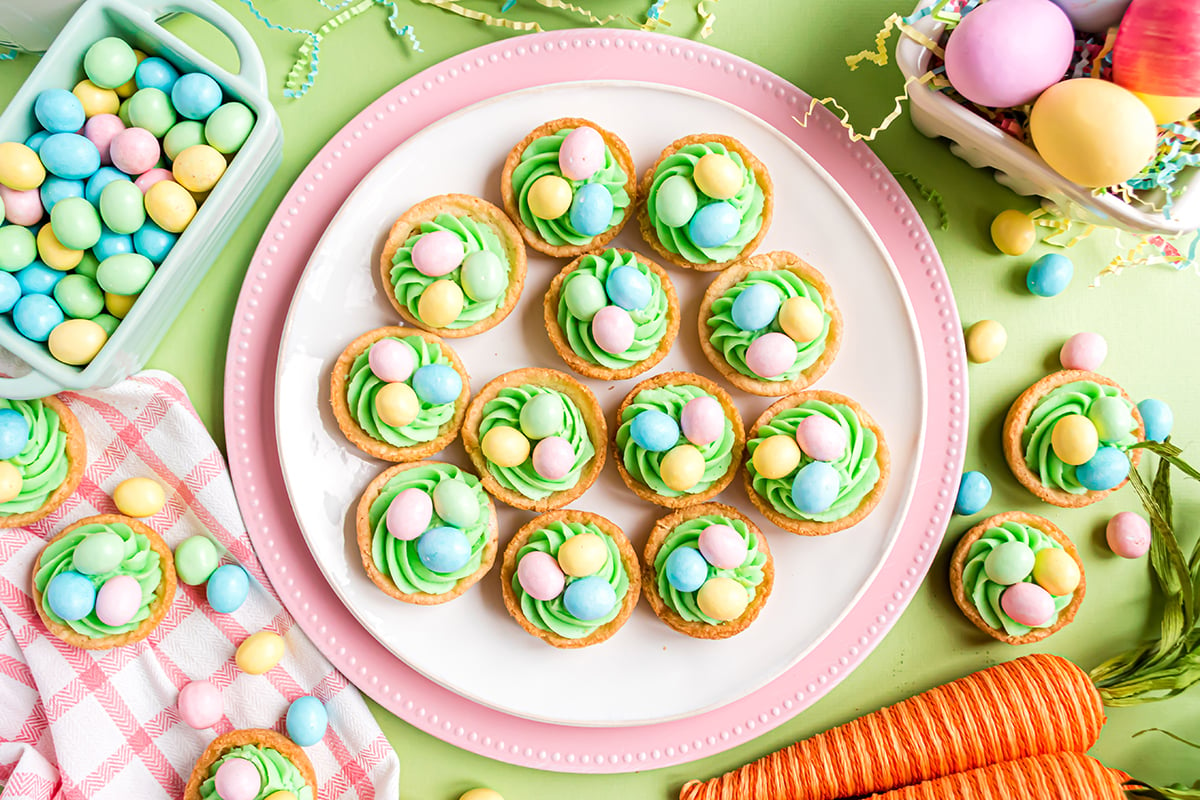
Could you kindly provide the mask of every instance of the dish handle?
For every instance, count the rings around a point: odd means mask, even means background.
[[[36,371],[32,371],[22,376],[16,377],[0,377],[0,397],[8,399],[32,399],[44,397],[55,394],[64,390],[56,382]]]

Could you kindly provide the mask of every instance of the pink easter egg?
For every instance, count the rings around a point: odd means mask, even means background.
[[[465,257],[465,248],[460,238],[449,231],[434,231],[421,236],[413,247],[411,253],[412,262],[417,271],[426,276],[436,277],[448,274],[460,265]]]
[[[807,456],[817,461],[835,461],[843,455],[847,446],[847,436],[845,431],[837,422],[823,415],[817,414],[803,419],[798,426],[795,435],[797,443]]]
[[[593,318],[591,324],[592,335],[598,346],[606,352],[612,354],[619,354],[624,352],[632,345],[635,334],[635,325],[627,310],[615,305],[610,305],[600,309]]]
[[[1102,335],[1090,332],[1082,332],[1071,336],[1063,345],[1060,352],[1060,360],[1064,369],[1074,369],[1092,371],[1099,369],[1107,355],[1107,342]]]
[[[704,396],[691,399],[682,409],[680,419],[681,430],[688,441],[695,445],[700,446],[716,441],[723,434],[725,419],[724,409],[714,397]]]
[[[539,551],[533,551],[522,557],[517,568],[517,575],[520,586],[530,596],[537,600],[544,601],[553,600],[563,592],[565,584],[565,576],[555,558],[547,553]]]
[[[745,353],[745,362],[754,374],[762,378],[773,378],[781,374],[791,367],[795,361],[797,352],[796,343],[784,333],[772,332],[764,335],[753,341]]]
[[[101,164],[107,165],[111,164],[110,151],[111,142],[119,133],[125,130],[125,126],[118,116],[113,114],[99,114],[87,119],[83,128],[83,135],[96,146],[100,154]]]
[[[374,343],[371,347],[368,354],[368,362],[371,372],[384,381],[390,383],[404,382],[410,377],[415,367],[415,361],[412,349],[400,341],[385,338]]]
[[[174,179],[173,173],[169,170],[164,168],[153,168],[143,173],[136,178],[134,182],[137,187],[144,195],[149,189],[153,185],[161,181]]]
[[[720,569],[735,569],[744,562],[748,553],[748,545],[731,525],[715,524],[707,526],[700,534],[698,540],[699,550],[709,564]]]
[[[34,226],[41,220],[44,211],[38,189],[19,191],[0,184],[0,196],[4,204],[4,219],[13,224],[25,226]]]
[[[605,164],[605,143],[601,133],[590,127],[584,126],[575,129],[563,139],[559,152],[559,165],[562,175],[569,180],[587,180]]]
[[[427,530],[432,520],[433,506],[431,495],[418,488],[407,488],[398,493],[389,504],[386,514],[386,526],[390,534],[395,538],[406,541],[414,540]]]
[[[1135,559],[1144,556],[1150,549],[1152,538],[1151,528],[1145,518],[1133,512],[1120,512],[1111,518],[1106,527],[1106,537],[1108,545],[1116,555],[1128,559]]]
[[[1035,583],[1027,582],[1019,582],[1007,588],[1001,596],[1001,608],[1011,619],[1019,624],[1031,627],[1042,627],[1048,624],[1055,614],[1054,600],[1046,590]]]
[[[177,701],[177,707],[180,717],[187,725],[198,730],[212,727],[220,721],[223,715],[223,707],[221,693],[215,685],[205,680],[197,680],[184,685],[180,691]]]
[[[257,768],[248,760],[241,758],[229,758],[218,767],[215,777],[215,788],[217,793],[222,800],[253,800],[259,793],[262,787],[262,780]]]
[[[110,140],[109,155],[113,166],[128,174],[140,174],[155,167],[161,155],[160,144],[153,134],[142,128],[132,127],[118,133]]]
[[[565,438],[558,436],[550,436],[538,442],[533,451],[532,462],[534,469],[538,475],[547,480],[560,480],[566,477],[574,466],[575,454],[571,444]]]
[[[127,575],[119,575],[108,579],[100,588],[96,596],[95,609],[98,618],[107,625],[114,626],[124,625],[133,619],[141,605],[142,597],[141,588],[136,579]]]

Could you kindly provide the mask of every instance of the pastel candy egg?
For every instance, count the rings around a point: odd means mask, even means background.
[[[781,375],[795,363],[797,352],[796,343],[785,334],[774,332],[763,335],[753,341],[747,349],[745,356],[745,363],[753,373],[761,378],[768,379]]]
[[[0,202],[3,206],[5,220],[15,226],[34,226],[42,219],[43,209],[39,190],[35,188],[24,191],[19,191],[0,184]]]
[[[519,583],[524,592],[538,601],[548,601],[560,596],[565,586],[565,577],[555,558],[547,553],[539,551],[531,551],[521,558],[517,567],[517,575]]]
[[[688,234],[694,244],[702,248],[713,248],[723,246],[732,239],[740,227],[740,217],[736,209],[727,201],[718,201],[699,208],[692,217],[688,225]]]
[[[1035,553],[1026,543],[1018,541],[1006,541],[995,547],[984,561],[984,569],[988,579],[997,584],[1008,585],[1018,583],[1030,575],[1035,565]]]
[[[54,205],[60,200],[72,197],[77,198],[83,197],[84,187],[83,181],[64,179],[49,175],[37,192],[43,207],[48,211],[52,212]]]
[[[527,197],[527,201],[530,213],[537,218],[549,220],[558,218],[566,214],[570,207],[572,198],[572,192],[570,184],[561,177],[553,175],[542,175],[530,187]]]
[[[24,294],[36,294],[51,295],[58,282],[63,278],[63,272],[56,270],[36,261],[15,274],[20,291]]]
[[[136,579],[127,575],[116,575],[103,582],[96,595],[95,612],[100,621],[109,626],[121,626],[130,622],[136,616],[142,601],[142,590]]]
[[[697,187],[705,194],[717,200],[728,200],[737,195],[743,184],[743,171],[730,156],[718,153],[709,153],[699,158],[694,167],[693,178]]]
[[[84,575],[98,575],[113,571],[119,566],[124,556],[125,545],[123,539],[115,533],[106,531],[86,536],[77,546],[72,557],[72,567],[78,572]]]
[[[594,129],[586,126],[582,126],[572,131],[563,139],[558,156],[559,169],[566,179],[576,181],[585,181],[604,165],[606,158],[606,146],[602,135]]]
[[[801,459],[801,449],[791,437],[781,434],[771,436],[760,442],[754,451],[752,461],[756,473],[767,479],[783,478],[797,468]]]
[[[686,176],[676,174],[669,177],[660,185],[657,192],[653,197],[654,207],[660,222],[668,227],[677,228],[687,225],[697,210],[699,200],[695,186]]]
[[[38,188],[46,177],[46,170],[39,158],[38,153],[26,145],[18,142],[0,142],[0,184],[17,191],[25,191]]]
[[[990,500],[992,495],[992,487],[989,480],[983,473],[976,471],[970,471],[963,474],[955,504],[954,513],[965,516],[976,514],[984,508]]]
[[[129,312],[137,298],[137,295],[121,295],[105,292],[105,307],[108,313],[119,320],[124,318]]]
[[[406,381],[414,372],[415,360],[412,349],[408,345],[394,339],[384,338],[372,344],[368,352],[368,364],[372,373],[382,380],[390,383]]]
[[[716,399],[710,396],[702,396],[691,399],[683,408],[680,417],[680,427],[686,439],[694,445],[701,446],[717,441],[723,434],[726,420],[724,409]]]
[[[280,791],[273,792],[264,799],[266,800],[297,800],[296,795],[288,790],[278,790]]]
[[[708,563],[698,549],[687,547],[679,547],[670,553],[664,565],[664,569],[668,582],[673,589],[682,592],[694,592],[702,586],[707,578],[708,572]]]
[[[965,344],[968,357],[973,363],[987,363],[999,356],[1005,348],[1007,343],[1007,333],[1002,324],[994,320],[981,320],[970,327],[967,332]]]
[[[39,149],[38,154],[47,171],[62,178],[73,179],[85,179],[94,173],[100,166],[100,158],[98,148],[85,137],[76,133],[56,133],[49,136]]]
[[[630,436],[638,447],[651,452],[667,452],[679,442],[680,426],[669,414],[653,409],[645,409],[632,419],[630,426]]]
[[[136,253],[123,253],[111,256],[100,263],[96,275],[97,284],[105,291],[116,295],[131,296],[140,293],[154,276],[154,265],[145,257]]]
[[[569,537],[560,547],[557,554],[558,563],[565,574],[572,577],[583,577],[597,572],[603,567],[608,557],[608,549],[603,539],[594,533],[588,532]]]
[[[699,550],[708,563],[719,569],[737,569],[745,560],[748,553],[748,545],[732,526],[722,524],[714,524],[707,527],[701,532],[698,541]]]
[[[788,298],[779,309],[779,323],[784,333],[797,342],[809,342],[815,340],[825,330],[825,316],[823,311],[812,299],[797,296]]]
[[[289,707],[286,716],[286,728],[288,736],[291,740],[302,747],[312,746],[323,740],[328,724],[328,713],[321,701],[309,694],[295,699]]]
[[[84,55],[83,66],[88,77],[95,85],[103,88],[112,89],[125,83],[134,76],[137,65],[137,57],[132,47],[125,41],[117,37],[106,37],[97,41],[88,48]]]
[[[1099,441],[1103,443],[1110,443],[1115,442],[1128,435],[1135,426],[1135,422],[1129,407],[1124,399],[1119,397],[1102,397],[1093,402],[1086,415],[1096,428]]]
[[[8,225],[0,228],[0,268],[6,271],[12,272],[23,268],[32,263],[38,254],[36,239],[30,230],[24,227],[16,225]]]
[[[1063,596],[1073,593],[1081,581],[1081,572],[1077,563],[1066,551],[1055,548],[1045,548],[1037,553],[1033,569],[1034,581],[1052,595]]]
[[[146,257],[153,263],[157,265],[163,262],[178,239],[177,235],[163,230],[154,223],[148,220],[132,237],[135,252]]]
[[[472,253],[464,259],[461,274],[461,282],[465,294],[473,300],[482,302],[492,300],[501,296],[507,287],[507,276],[500,258],[490,251],[480,250]]]
[[[621,266],[610,272],[605,282],[605,290],[612,303],[628,311],[642,310],[649,303],[652,292],[651,284],[647,277],[637,268],[629,266]]]
[[[76,571],[64,571],[52,577],[46,586],[45,600],[51,611],[65,621],[73,621],[82,619],[92,612],[95,602],[95,590],[90,580]]]
[[[428,285],[423,291],[418,301],[417,314],[421,321],[432,328],[444,328],[453,323],[459,317],[464,305],[463,292],[457,283],[448,279],[439,279]]]
[[[562,437],[552,436],[543,439],[534,447],[532,457],[533,466],[538,475],[547,480],[554,481],[562,480],[570,473],[574,466],[575,456],[574,450],[569,441]]]
[[[413,422],[420,412],[420,401],[414,390],[406,383],[390,383],[381,387],[374,397],[374,408],[380,420],[385,424],[395,428],[402,428]]]
[[[54,300],[44,295],[25,295],[17,302],[12,313],[14,325],[23,336],[34,341],[46,342],[54,328],[64,320],[63,312]]]
[[[417,541],[417,555],[422,564],[432,572],[440,574],[450,574],[462,569],[471,558],[471,546],[464,533],[460,529],[449,527],[437,527],[423,533]]]
[[[756,283],[748,286],[739,293],[733,302],[730,311],[732,320],[739,329],[746,331],[755,331],[765,328],[773,322],[779,312],[782,302],[778,290],[766,284]]]
[[[187,189],[174,181],[162,180],[149,187],[145,194],[145,207],[149,216],[160,228],[173,233],[179,233],[186,229],[197,212],[196,200]]]
[[[418,398],[423,404],[440,405],[454,402],[462,392],[463,382],[461,375],[452,367],[442,364],[431,364],[420,367],[413,373],[411,382],[412,387]]]
[[[100,313],[91,319],[102,327],[111,338],[119,324],[120,320],[108,313]]]
[[[632,345],[636,331],[636,326],[628,312],[618,306],[608,305],[597,312],[591,322],[591,331],[597,345],[606,352],[613,354],[623,353]]]
[[[1088,332],[1072,335],[1064,344],[1060,351],[1060,360],[1064,369],[1074,369],[1092,371],[1099,369],[1106,357],[1108,349],[1106,340],[1099,334]]]
[[[67,274],[54,287],[53,296],[65,313],[74,318],[91,319],[103,311],[104,303],[103,293],[94,279],[82,274]]]
[[[1172,433],[1174,419],[1172,411],[1168,405],[1161,400],[1153,399],[1146,399],[1138,403],[1138,410],[1143,422],[1146,441],[1162,442]]]
[[[130,176],[113,166],[103,166],[87,179],[85,185],[84,198],[95,206],[98,206],[103,189],[110,183],[116,180],[128,180]]]
[[[184,723],[198,730],[209,728],[217,724],[223,716],[223,705],[220,690],[208,680],[196,680],[185,684],[180,690],[176,704],[180,717]]]
[[[206,536],[198,534],[186,539],[177,546],[174,552],[175,564],[179,580],[187,585],[196,586],[205,583],[216,569],[219,556],[213,542]]]
[[[247,637],[238,647],[235,654],[235,660],[238,667],[247,674],[256,675],[264,674],[278,664],[285,652],[285,642],[279,634],[270,631],[262,630]]]
[[[1145,518],[1133,512],[1120,512],[1110,519],[1106,527],[1106,539],[1109,547],[1117,555],[1126,559],[1134,559],[1142,557],[1149,551],[1152,540],[1151,528]]]
[[[465,257],[465,249],[462,240],[450,231],[439,230],[422,235],[412,248],[411,256],[414,267],[421,274],[432,277],[438,277],[448,274],[459,266]]]
[[[1021,582],[1013,585],[1006,589],[1001,596],[1001,608],[1014,622],[1031,627],[1046,627],[1055,616],[1054,598],[1044,589],[1035,583]]]
[[[152,133],[142,128],[129,127],[117,133],[110,141],[109,157],[114,167],[128,175],[140,174],[154,168],[161,154],[159,142]]]
[[[1058,295],[1067,288],[1073,275],[1073,263],[1065,256],[1055,253],[1049,253],[1038,258],[1029,269],[1026,280],[1027,288],[1032,294],[1043,297],[1052,297]]]
[[[1076,467],[1075,474],[1080,484],[1090,491],[1105,491],[1116,488],[1127,478],[1131,466],[1128,456],[1116,446],[1101,446],[1087,462]]]
[[[192,120],[183,120],[174,125],[162,139],[162,149],[168,159],[174,160],[183,152],[192,146],[205,144],[203,132],[203,125],[199,122]]]
[[[137,176],[134,182],[138,189],[144,193],[148,192],[150,187],[162,181],[169,181],[173,180],[173,173],[168,169],[156,167],[148,170]]]
[[[0,461],[0,503],[7,503],[19,496],[23,483],[23,477],[15,465],[7,461]]]
[[[568,310],[572,316],[585,322],[590,322],[599,311],[608,304],[605,287],[595,276],[584,273],[571,273],[565,282],[564,299]]]
[[[36,238],[37,254],[47,266],[57,270],[70,270],[82,260],[83,250],[66,246],[59,241],[50,223],[41,227]]]
[[[804,514],[817,514],[828,510],[836,500],[840,489],[840,480],[837,470],[826,462],[814,461],[801,468],[797,473],[792,486],[792,499],[797,508]]]
[[[703,456],[695,446],[685,443],[676,446],[665,455],[660,463],[660,477],[669,489],[679,492],[687,492],[697,485],[703,477],[705,468],[705,461]]]
[[[475,788],[466,792],[460,796],[459,800],[505,800],[498,792],[488,788]]]
[[[434,489],[432,496],[433,506],[439,518],[451,526],[464,529],[476,523],[480,515],[480,505],[476,493],[462,480],[453,479],[441,481]]]
[[[178,154],[172,166],[172,173],[176,181],[190,192],[201,193],[209,191],[214,188],[225,172],[226,160],[222,154],[207,144],[194,144]]]
[[[205,137],[207,142],[223,154],[231,154],[240,149],[251,133],[255,120],[253,112],[246,106],[238,102],[229,102],[222,105],[209,116],[205,124]]]
[[[615,592],[606,580],[598,576],[589,576],[571,582],[566,588],[563,595],[563,603],[569,614],[582,621],[590,621],[603,618],[611,612],[617,601]]]
[[[89,80],[85,79],[77,83],[72,89],[72,93],[80,103],[86,116],[89,120],[100,115],[111,115],[115,116],[119,108],[120,98],[114,90],[99,87]]]
[[[171,92],[175,83],[179,77],[178,71],[166,60],[156,57],[148,57],[137,63],[134,74],[138,89],[155,88],[167,94]]]
[[[495,426],[487,431],[481,441],[481,449],[486,459],[497,466],[504,468],[511,468],[521,465],[530,455],[530,442],[518,429],[507,426]]]
[[[1078,414],[1073,414],[1061,417],[1055,425],[1051,435],[1051,443],[1054,454],[1066,464],[1078,466],[1084,464],[1096,453],[1099,442],[1098,433],[1094,424],[1085,416]]]
[[[19,283],[16,279],[13,274],[6,272],[0,272],[0,313],[5,313],[11,310],[21,296],[22,291]]]
[[[207,582],[206,591],[207,600],[214,611],[225,614],[232,613],[241,607],[247,599],[249,591],[249,578],[245,569],[238,564],[225,564],[218,567],[212,574]]]
[[[569,207],[569,220],[572,227],[581,234],[587,236],[597,236],[609,228],[613,213],[614,205],[612,197],[607,187],[597,183],[590,183],[579,187],[575,192]]]
[[[43,128],[52,133],[65,132],[75,132],[85,125],[86,115],[82,104],[74,94],[64,89],[47,89],[40,92],[34,100],[34,116]]]
[[[0,409],[0,459],[9,459],[21,454],[28,444],[30,433],[29,424],[21,412],[11,409]]]
[[[51,135],[49,131],[41,130],[33,132],[23,143],[36,153],[45,139]]]
[[[730,621],[739,618],[745,611],[749,603],[749,594],[741,584],[731,578],[723,577],[714,577],[705,582],[697,593],[697,603],[702,613],[715,620],[722,622]]]
[[[144,128],[156,137],[163,137],[176,122],[177,118],[169,97],[166,93],[156,88],[145,88],[137,91],[129,100],[129,117],[133,127]]]
[[[808,457],[817,461],[834,461],[842,457],[846,450],[848,441],[846,432],[842,426],[829,417],[819,414],[814,414],[801,420],[795,432],[796,443]]]
[[[520,432],[531,439],[541,439],[557,433],[563,429],[567,412],[559,395],[551,393],[538,393],[524,404],[519,415]]]
[[[138,231],[146,221],[146,215],[143,194],[132,181],[118,180],[110,183],[102,190],[100,201],[100,213],[105,225],[115,233],[130,235]]]
[[[48,348],[52,356],[62,363],[75,366],[82,366],[88,364],[96,357],[107,341],[108,335],[100,325],[88,319],[70,319],[60,323],[53,328],[47,339]]]
[[[215,775],[215,787],[217,795],[223,800],[253,800],[260,793],[262,785],[261,776],[256,767],[250,762],[242,758],[227,758],[218,768]]]
[[[999,251],[1007,255],[1018,256],[1025,254],[1036,241],[1036,229],[1033,220],[1026,214],[1018,210],[1010,209],[1002,212],[995,217],[990,226],[990,233],[993,241]]]
[[[194,72],[182,75],[173,85],[170,92],[170,101],[179,115],[191,120],[204,120],[220,106],[222,98],[221,88],[213,78],[203,73]]]
[[[412,541],[422,534],[430,525],[434,508],[431,496],[423,490],[416,488],[408,488],[399,492],[392,500],[388,507],[385,518],[387,530],[392,537],[404,541]]]

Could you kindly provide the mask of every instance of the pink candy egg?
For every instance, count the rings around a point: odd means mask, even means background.
[[[575,455],[572,446],[565,438],[558,436],[552,436],[541,440],[534,448],[532,456],[532,464],[538,475],[547,480],[561,480],[567,476],[574,465]]]
[[[371,371],[382,380],[389,383],[404,382],[410,377],[415,367],[415,362],[412,350],[407,345],[393,339],[381,339],[372,345],[368,355],[368,363]]]
[[[136,579],[127,575],[118,575],[107,580],[100,588],[96,596],[95,609],[98,618],[107,625],[114,626],[124,625],[134,618],[141,604],[142,598],[141,588]]]
[[[419,537],[429,526],[432,519],[433,505],[431,496],[422,490],[415,488],[409,488],[398,493],[390,503],[386,515],[386,525],[389,533],[395,538],[406,541],[411,541]]]
[[[605,164],[605,143],[600,133],[592,128],[584,126],[574,130],[564,138],[559,151],[559,166],[563,176],[570,180],[586,180]]]
[[[163,168],[153,168],[143,173],[136,178],[134,182],[138,189],[144,194],[148,191],[150,187],[159,182],[165,180],[173,180],[173,174],[170,170]]]
[[[754,374],[762,378],[773,378],[783,373],[795,362],[797,351],[795,342],[784,333],[772,332],[764,335],[753,341],[745,353],[745,362]]]
[[[795,434],[796,442],[807,456],[817,461],[835,461],[844,454],[847,444],[847,434],[838,423],[826,416],[816,414],[803,419],[798,426]]]
[[[633,342],[635,331],[635,324],[627,311],[619,306],[610,305],[600,309],[593,318],[591,324],[592,335],[599,347],[610,354],[617,354],[625,352]]]
[[[1071,336],[1064,344],[1060,352],[1060,360],[1064,369],[1074,369],[1092,371],[1098,370],[1106,357],[1108,348],[1105,338],[1099,334],[1090,332],[1083,332]]]
[[[229,758],[218,768],[215,777],[215,788],[221,800],[253,800],[260,792],[262,785],[261,777],[256,767],[246,759],[240,758]]]
[[[1042,627],[1049,623],[1055,614],[1054,601],[1051,595],[1038,584],[1026,582],[1019,582],[1006,589],[1001,597],[1001,608],[1011,619],[1019,624],[1031,627]]]
[[[699,550],[709,564],[720,569],[735,569],[744,562],[748,552],[747,544],[730,525],[714,524],[707,527],[702,531],[698,539]]]
[[[115,167],[128,174],[140,174],[154,168],[161,155],[160,144],[153,134],[142,128],[126,128],[111,139],[109,150],[110,160]]]
[[[40,221],[44,212],[38,189],[19,191],[0,184],[0,196],[4,204],[4,219],[13,224],[25,226],[33,226]]]
[[[557,597],[563,592],[565,584],[565,576],[555,558],[547,553],[535,550],[523,556],[518,564],[517,573],[518,580],[523,590],[536,600],[548,601]]]
[[[99,114],[87,119],[83,128],[83,135],[96,146],[100,154],[101,164],[111,164],[110,153],[111,142],[119,133],[125,130],[125,126],[118,116],[113,114]]]
[[[205,680],[197,680],[189,683],[181,688],[177,701],[177,708],[181,719],[188,725],[198,730],[212,727],[220,721],[223,715],[223,706],[220,691],[214,684]]]
[[[1150,549],[1152,538],[1151,528],[1145,518],[1133,512],[1120,512],[1111,518],[1106,527],[1106,537],[1108,545],[1116,555],[1128,559],[1135,559],[1144,556]]]
[[[694,445],[701,446],[716,441],[723,433],[725,418],[724,409],[715,398],[706,396],[695,398],[688,402],[681,411],[680,423],[683,434]]]
[[[436,277],[448,274],[461,264],[465,256],[464,246],[459,237],[448,231],[435,231],[422,236],[413,247],[411,257],[414,266],[421,274],[432,277]]]

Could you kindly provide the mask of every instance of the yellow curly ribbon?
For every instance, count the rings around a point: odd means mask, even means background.
[[[938,56],[944,58],[944,50],[937,42],[907,23],[901,15],[894,13],[887,18],[883,26],[875,36],[875,49],[865,49],[856,54],[845,57],[845,62],[852,72],[857,69],[863,61],[868,61],[878,66],[885,66],[889,63],[887,51],[887,43],[894,29],[899,29],[902,34],[912,39]]]
[[[903,102],[908,99],[908,93],[911,86],[916,85],[921,85],[932,79],[933,73],[929,72],[919,77],[914,76],[907,79],[903,87],[903,92],[894,98],[895,104],[893,109],[880,123],[867,134],[858,133],[849,121],[850,113],[832,97],[828,97],[820,99],[812,98],[803,119],[794,116],[793,120],[802,127],[807,127],[809,119],[818,104],[835,109],[841,114],[839,121],[847,131],[852,141],[874,141],[877,135],[888,128],[900,115],[903,110]]]
[[[517,21],[501,17],[497,17],[472,9],[467,8],[452,0],[416,0],[420,3],[433,6],[456,15],[495,27],[500,27],[523,32],[542,32],[543,28],[538,23]]]
[[[711,35],[715,23],[716,13],[708,6],[707,2],[716,2],[716,0],[698,0],[697,7],[697,14],[703,22],[699,35],[702,39],[707,38]]]
[[[590,22],[601,27],[609,22],[619,18],[619,15],[613,14],[603,18],[597,17],[589,11],[579,6],[560,0],[535,0],[538,4],[544,7],[554,9],[561,9],[581,16]]]

